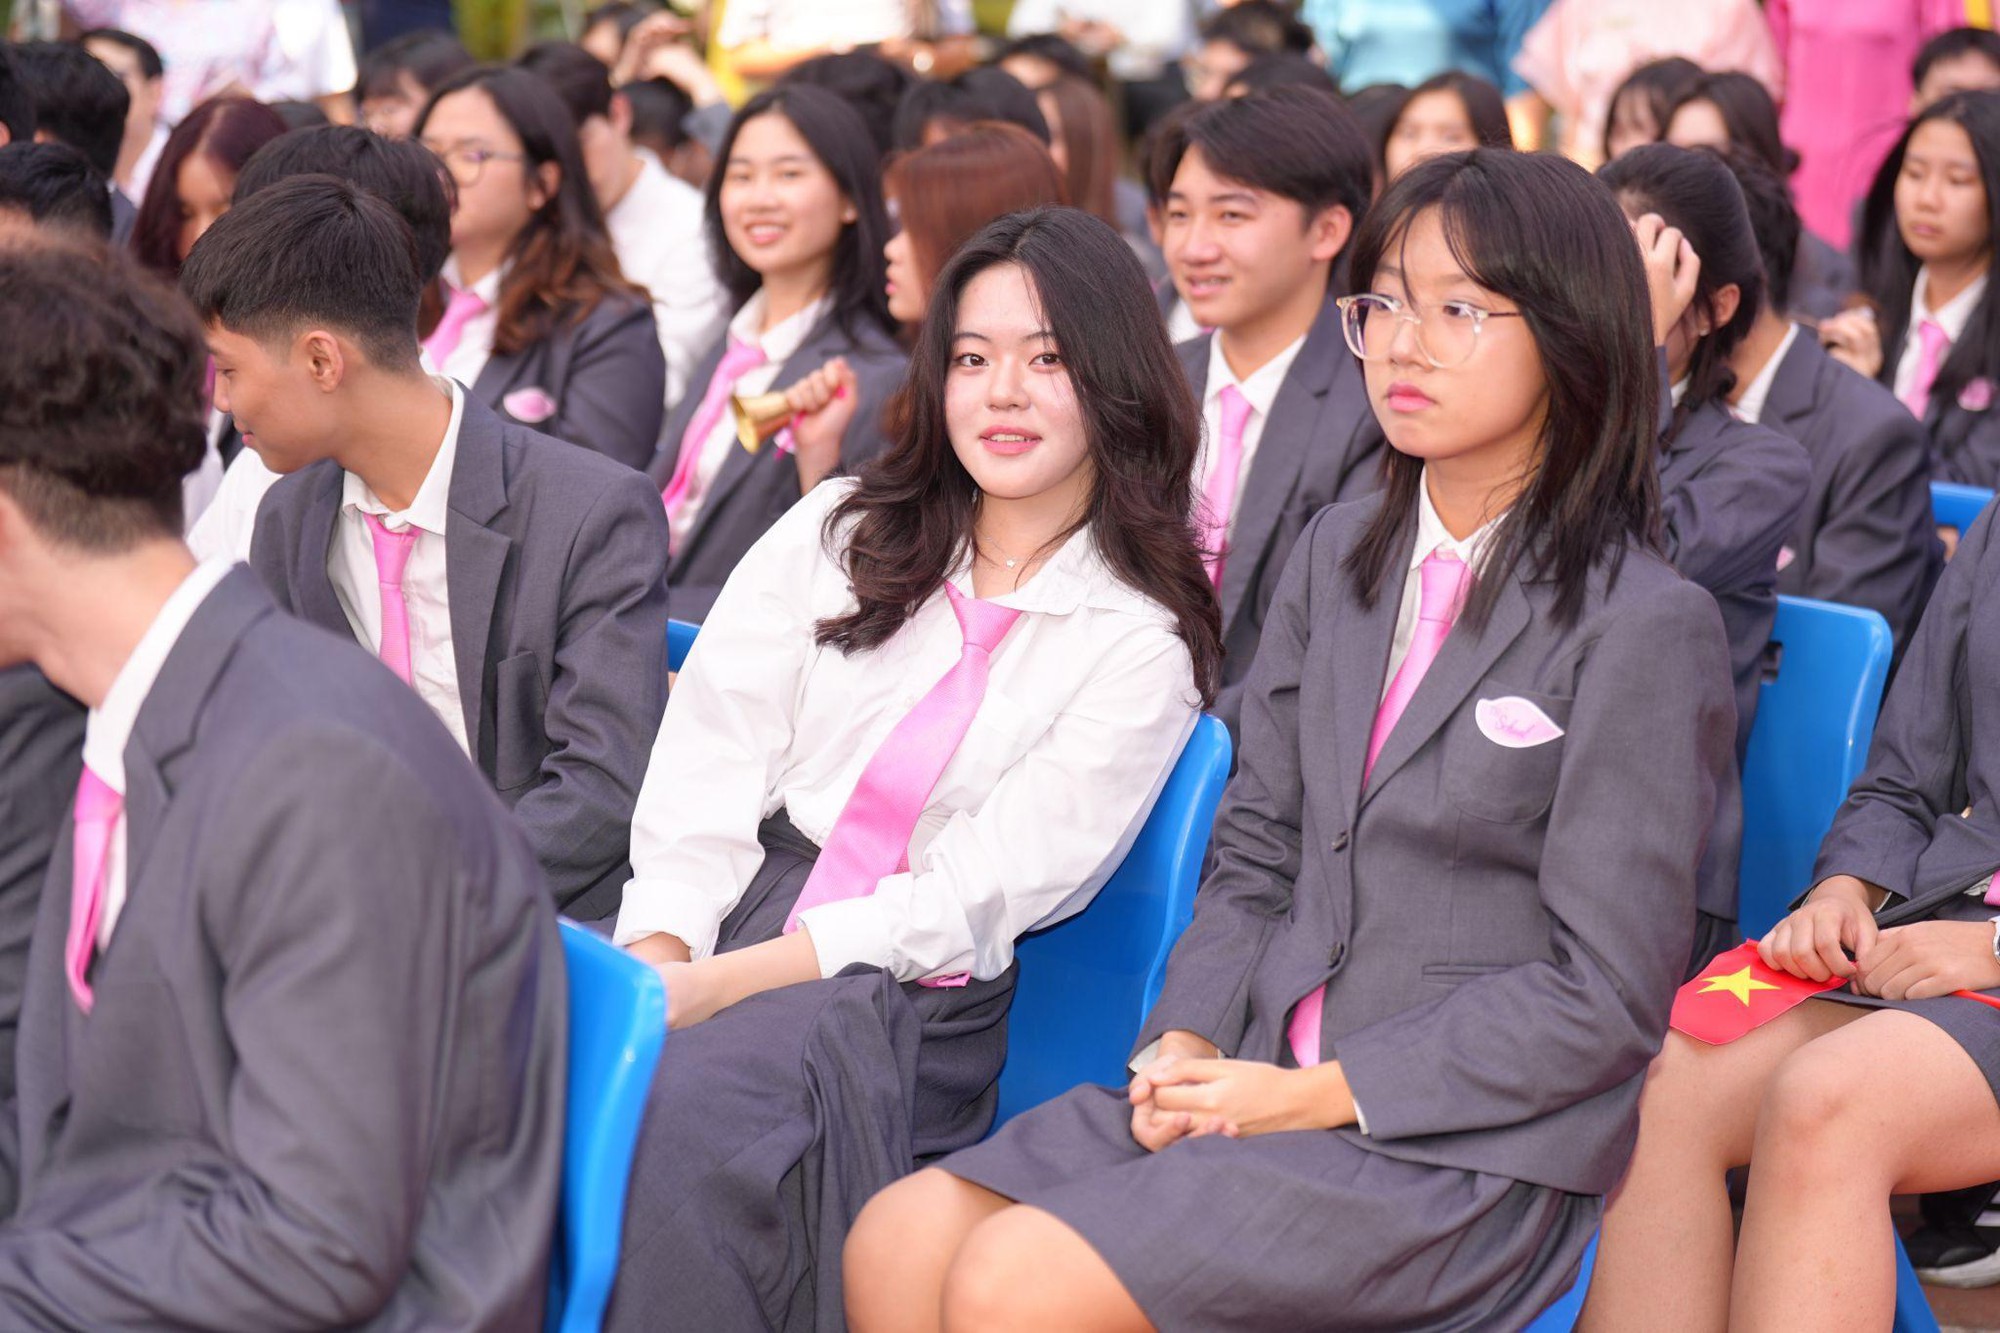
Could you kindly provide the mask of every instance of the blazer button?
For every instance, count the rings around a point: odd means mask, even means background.
[[[1342,830],[1332,839],[1331,850],[1335,852],[1343,852],[1349,844],[1349,834],[1347,830]]]
[[[1338,967],[1344,956],[1344,942],[1335,942],[1330,949],[1328,963],[1329,967]]]

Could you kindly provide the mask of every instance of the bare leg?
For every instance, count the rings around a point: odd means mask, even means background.
[[[1755,1133],[1753,1167],[1733,1290],[1731,1327],[1745,1330],[1816,1327],[1885,1328],[1892,1323],[1895,1287],[1889,1195],[1959,1188],[2000,1177],[2000,1104],[1970,1055],[1941,1029],[1912,1013],[1878,1011],[1795,1052],[1781,1064],[1766,1095]]]
[[[1018,1204],[987,1218],[966,1240],[950,1268],[944,1284],[944,1328],[950,1333],[1006,1333],[1010,1330],[1035,1331],[1057,1328],[1092,1333],[1151,1333],[1152,1325],[1113,1271],[1082,1237],[1050,1213]]]
[[[1724,1329],[1727,1321],[1735,1227],[1724,1180],[1728,1169],[1748,1162],[1764,1090],[1784,1060],[1799,1048],[1859,1017],[1864,1011],[1834,1003],[1808,1002],[1732,1043],[1713,1047],[1673,1031],[1648,1073],[1641,1104],[1639,1139],[1627,1175],[1611,1198],[1603,1226],[1600,1250],[1579,1329],[1637,1333],[1654,1329],[1690,1333]]]
[[[904,1178],[869,1200],[850,1231],[842,1258],[848,1323],[858,1333],[934,1333],[942,1327],[942,1296],[946,1273],[967,1237],[986,1219],[1012,1205],[1008,1199],[934,1167]]]

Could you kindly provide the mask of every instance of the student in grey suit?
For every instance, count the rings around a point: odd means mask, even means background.
[[[203,450],[201,331],[184,306],[122,256],[14,248],[0,258],[0,662],[34,661],[91,707],[74,827],[58,841],[30,947],[18,1045],[18,1094],[8,1112],[0,1253],[0,1327],[23,1328],[530,1330],[540,1326],[561,1167],[566,1016],[561,947],[538,867],[517,829],[418,700],[360,651],[278,612],[252,573],[218,562],[198,566],[179,541],[179,484]]]
[[[656,495],[638,472],[503,421],[462,390],[423,375],[413,334],[419,288],[406,223],[383,201],[343,181],[301,176],[260,191],[205,234],[183,269],[183,288],[208,326],[224,401],[272,469],[286,474],[262,500],[251,559],[285,609],[378,651],[428,702],[526,827],[561,907],[586,920],[613,911],[626,871],[630,817],[665,700],[665,521]],[[396,532],[407,545],[400,570],[384,564],[383,541]]]
[[[45,873],[55,843],[67,828],[66,815],[81,766],[85,711],[82,705],[55,687],[32,665],[0,667],[0,1104],[13,1097],[15,1074],[15,1041],[28,944],[40,900]]]
[[[1391,446],[1383,497],[1326,509],[1308,525],[1277,594],[1244,707],[1242,760],[1216,825],[1216,858],[1141,1041],[1129,1089],[1077,1088],[875,1199],[849,1241],[849,1313],[857,1333],[890,1326],[891,1311],[941,1310],[949,1327],[1370,1328],[1519,1327],[1570,1281],[1631,1145],[1642,1075],[1661,1039],[1691,930],[1697,862],[1732,778],[1730,677],[1716,606],[1647,548],[1656,523],[1652,367],[1644,276],[1617,207],[1577,166],[1552,157],[1481,149],[1423,162],[1393,184],[1362,227],[1352,263],[1366,312],[1352,327]],[[1486,313],[1442,318],[1446,296]]]
[[[461,72],[437,88],[415,131],[452,171],[457,188],[451,255],[443,273],[450,300],[425,343],[440,371],[464,384],[476,399],[513,421],[641,469],[651,457],[664,410],[666,372],[649,300],[621,274],[598,203],[590,187],[574,124],[560,98],[541,78],[523,69],[478,66]]]
[[[836,94],[815,85],[785,85],[750,99],[731,122],[704,203],[711,249],[734,312],[726,331],[695,368],[683,399],[670,414],[651,468],[674,530],[669,576],[677,617],[700,622],[741,558],[772,524],[825,476],[857,470],[884,448],[884,406],[902,383],[905,363],[886,304],[884,245],[889,237],[876,145],[861,115]],[[739,443],[728,398],[786,390],[805,417],[752,453]],[[829,382],[845,392],[831,402]]]
[[[1247,679],[1270,603],[1298,534],[1320,507],[1374,492],[1379,483],[1382,436],[1356,362],[1344,344],[1331,288],[1335,268],[1370,197],[1373,167],[1367,142],[1349,114],[1316,94],[1289,88],[1215,102],[1161,132],[1152,169],[1169,181],[1161,234],[1171,273],[1200,322],[1214,331],[1180,344],[1178,351],[1204,415],[1205,447],[1196,482],[1211,522],[1206,534],[1224,615],[1225,683],[1214,710],[1235,732]],[[1233,418],[1224,400],[1242,404]]]
[[[1873,609],[1888,621],[1900,657],[1943,560],[1932,518],[1928,448],[1921,426],[1886,389],[1833,360],[1813,336],[1788,319],[1790,263],[1802,233],[1785,184],[1754,159],[1736,152],[1726,158],[1742,190],[1767,277],[1766,292],[1749,331],[1730,358],[1737,382],[1728,399],[1739,419],[1769,425],[1803,444],[1812,460],[1809,496],[1795,529],[1779,553],[1778,592]]]

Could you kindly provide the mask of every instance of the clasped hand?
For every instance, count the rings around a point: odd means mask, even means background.
[[[1223,1058],[1212,1044],[1190,1032],[1172,1032],[1163,1036],[1160,1055],[1136,1073],[1128,1088],[1134,1140],[1150,1151],[1160,1151],[1183,1138],[1216,1135],[1235,1138],[1282,1131],[1331,1128],[1354,1123],[1353,1101],[1337,1062],[1308,1069],[1285,1069],[1268,1062]]]
[[[1846,979],[1856,993],[1896,1000],[1934,998],[1962,989],[1981,990],[2000,986],[2000,964],[1992,950],[1993,926],[1983,921],[1928,921],[1887,928],[1878,927],[1870,907],[1870,886],[1850,876],[1833,876],[1815,888],[1808,900],[1763,937],[1758,955],[1770,967],[1810,981]]]

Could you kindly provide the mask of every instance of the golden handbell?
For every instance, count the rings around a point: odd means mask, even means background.
[[[757,454],[768,440],[793,419],[794,412],[784,391],[773,391],[749,396],[732,395],[730,402],[738,440],[744,449],[753,455]]]

